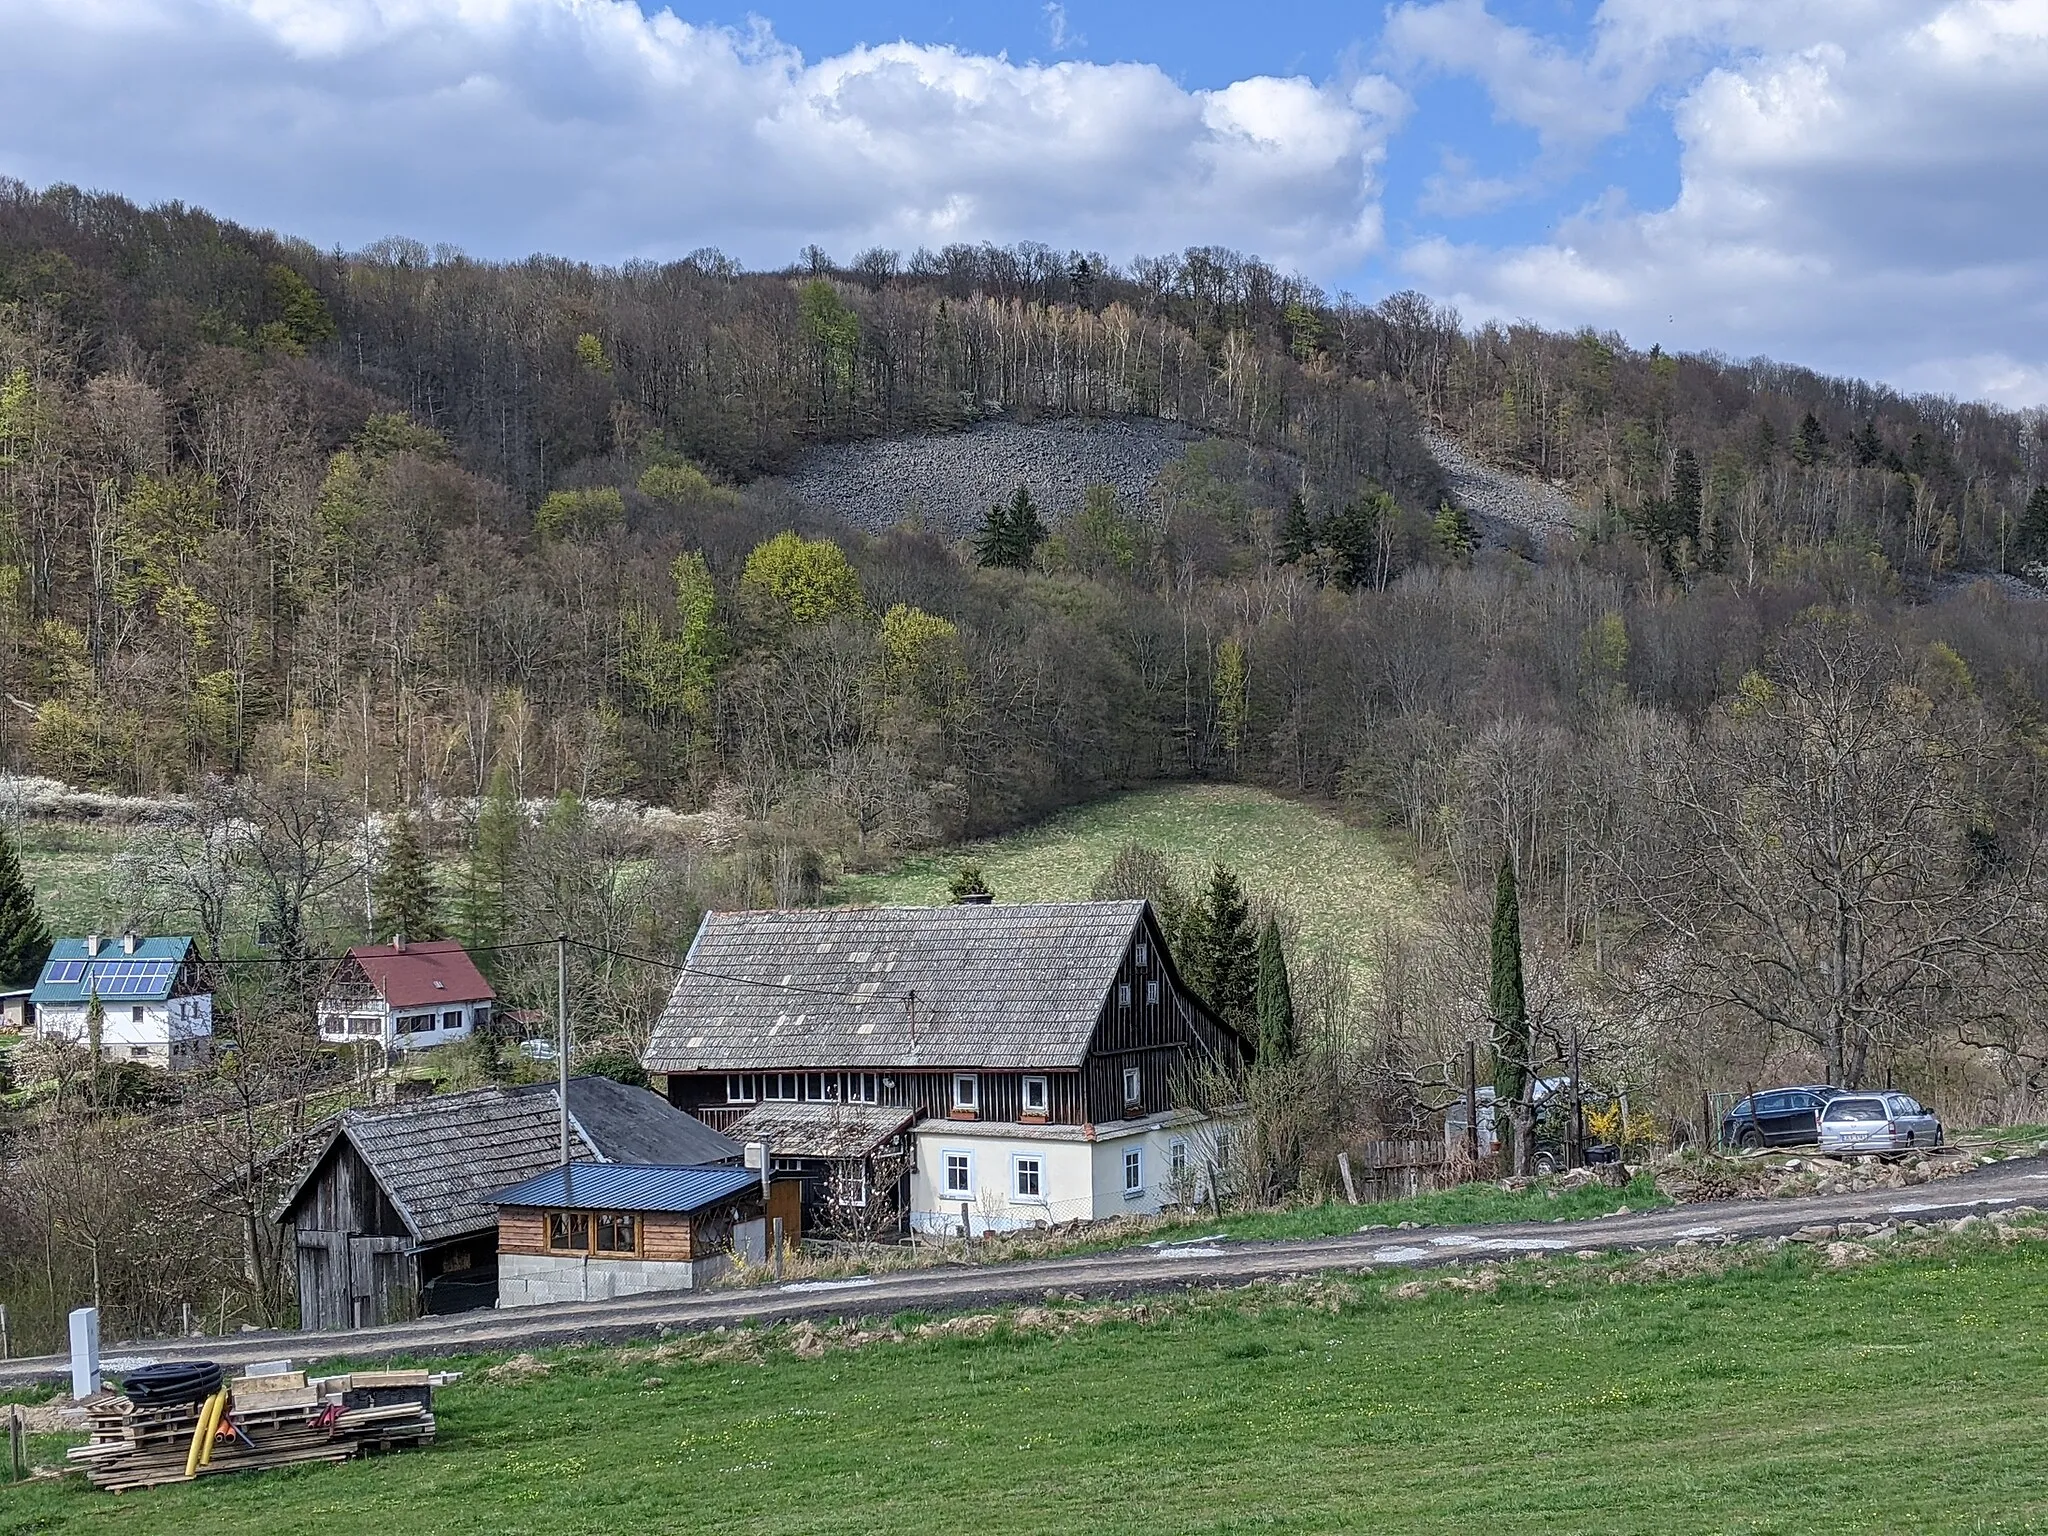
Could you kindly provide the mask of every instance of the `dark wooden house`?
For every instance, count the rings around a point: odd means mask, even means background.
[[[490,1196],[559,1164],[560,1100],[552,1084],[516,1089],[489,1088],[435,1097],[400,1106],[348,1111],[327,1125],[276,1215],[295,1235],[301,1326],[310,1330],[349,1329],[494,1304],[497,1298],[497,1213]],[[602,1078],[578,1077],[568,1083],[572,1159],[588,1163],[737,1164],[740,1146],[650,1093]]]
[[[1148,903],[1105,902],[716,913],[706,916],[644,1059],[675,1105],[748,1142],[768,1123],[790,1126],[789,1145],[767,1138],[777,1159],[804,1158],[800,1145],[852,1120],[908,1120],[907,1217],[914,1226],[1019,1225],[1160,1208],[1184,1198],[1229,1149],[1230,1124],[1199,1112],[1189,1084],[1213,1068],[1227,1077],[1250,1061],[1253,1047],[1214,1015],[1178,974]]]

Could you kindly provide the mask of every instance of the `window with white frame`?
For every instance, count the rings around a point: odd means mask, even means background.
[[[1043,1166],[1041,1157],[1019,1155],[1012,1158],[1014,1197],[1019,1200],[1036,1202],[1045,1200],[1043,1181]]]
[[[764,1100],[779,1102],[794,1102],[798,1100],[800,1091],[800,1074],[782,1073],[762,1074],[762,1096]]]
[[[873,1073],[845,1073],[843,1095],[845,1102],[871,1105],[879,1103],[879,1077]]]
[[[975,1111],[978,1107],[978,1077],[973,1074],[955,1074],[953,1078],[953,1106],[954,1110]]]
[[[1128,1007],[1132,999],[1132,988],[1129,982],[1123,982],[1118,984],[1118,1005]]]
[[[969,1199],[973,1198],[972,1154],[965,1151],[949,1151],[944,1154],[944,1194],[951,1199]]]
[[[1157,1006],[1160,999],[1160,985],[1158,979],[1152,978],[1146,981],[1145,998],[1147,1005]]]
[[[1023,1079],[1022,1102],[1023,1112],[1028,1115],[1047,1115],[1049,1102],[1048,1079],[1042,1076],[1028,1076]]]
[[[1146,941],[1141,940],[1136,944],[1135,955],[1135,965],[1141,969],[1147,966],[1149,961],[1149,949]]]
[[[1186,1176],[1188,1163],[1188,1143],[1183,1138],[1174,1138],[1169,1144],[1170,1171],[1173,1178],[1177,1180]]]
[[[757,1083],[754,1074],[728,1074],[726,1078],[726,1099],[728,1103],[753,1103],[757,1095]]]
[[[1133,1148],[1126,1151],[1123,1156],[1124,1192],[1127,1198],[1142,1194],[1144,1186],[1142,1149]]]
[[[1127,1107],[1138,1105],[1142,1099],[1142,1077],[1140,1069],[1136,1066],[1126,1066],[1122,1073],[1124,1102]]]

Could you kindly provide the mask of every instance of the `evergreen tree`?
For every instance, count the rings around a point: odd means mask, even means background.
[[[1793,447],[1793,458],[1803,467],[1811,467],[1820,460],[1829,442],[1828,436],[1816,415],[1810,409],[1804,416],[1797,430]]]
[[[977,558],[984,567],[1026,568],[1032,555],[1049,535],[1026,486],[1020,484],[1010,503],[992,505],[976,543]]]
[[[6,829],[0,826],[0,987],[24,987],[33,984],[51,948],[51,939],[33,891],[26,878]]]
[[[1432,536],[1440,550],[1453,561],[1461,562],[1469,558],[1480,544],[1479,530],[1467,510],[1448,500],[1441,502],[1433,523]]]
[[[1674,455],[1672,476],[1671,525],[1674,546],[1679,538],[1699,539],[1704,496],[1702,474],[1696,457],[1690,447],[1680,447]]]
[[[1523,1171],[1532,1149],[1526,1146],[1527,1130],[1523,1100],[1529,1072],[1530,1040],[1523,972],[1518,892],[1512,856],[1504,852],[1498,872],[1496,898],[1491,931],[1491,970],[1488,1004],[1493,1026],[1495,1107],[1495,1123],[1504,1150],[1516,1171]]]
[[[1290,981],[1278,923],[1270,918],[1262,930],[1257,959],[1256,999],[1260,1064],[1277,1066],[1292,1061],[1296,1050],[1295,1021]]]
[[[2022,563],[2048,562],[2048,484],[2035,488],[2027,503],[2015,533],[2016,552]]]
[[[1314,527],[1308,511],[1306,499],[1299,491],[1290,497],[1282,526],[1276,553],[1281,564],[1289,564],[1306,559],[1313,551],[1316,543]]]
[[[1190,950],[1188,974],[1199,992],[1217,1015],[1238,1029],[1249,1030],[1256,1022],[1255,1010],[1258,965],[1257,944],[1246,899],[1237,876],[1219,862],[1213,868],[1208,890],[1189,915],[1184,940]]]
[[[1322,538],[1331,551],[1331,575],[1347,589],[1372,585],[1378,566],[1382,525],[1396,513],[1392,499],[1386,492],[1374,489],[1363,492],[1344,504],[1329,521]],[[1476,545],[1476,530],[1472,542]]]
[[[485,797],[480,805],[473,846],[466,864],[458,911],[466,942],[473,947],[489,947],[502,941],[512,928],[511,895],[524,825],[509,771],[502,765],[493,771]]]
[[[1876,428],[1874,419],[1867,419],[1863,427],[1851,435],[1850,442],[1858,468],[1866,468],[1882,463],[1886,456],[1886,447]]]
[[[431,867],[409,812],[401,810],[391,822],[381,863],[372,882],[372,901],[378,939],[430,940],[446,937],[438,912],[439,898],[433,880]]]

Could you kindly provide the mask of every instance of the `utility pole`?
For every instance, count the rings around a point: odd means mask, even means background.
[[[1476,1074],[1476,1043],[1469,1039],[1465,1044],[1465,1070],[1466,1136],[1468,1155],[1472,1163],[1476,1165],[1479,1155],[1479,1136],[1477,1114],[1478,1104]]]
[[[558,970],[557,1008],[558,1016],[558,1076],[560,1165],[566,1170],[571,1162],[568,1095],[569,1065],[569,1036],[567,998],[567,958],[568,936],[558,935],[557,948]]]

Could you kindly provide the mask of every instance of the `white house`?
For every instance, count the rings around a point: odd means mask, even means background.
[[[196,948],[190,937],[142,937],[131,933],[114,942],[97,935],[57,940],[30,996],[36,1030],[45,1037],[89,1045],[96,1025],[100,1047],[106,1055],[178,1069],[202,1065],[212,1053],[213,998],[202,976]]]
[[[390,945],[363,945],[352,948],[331,977],[319,1006],[319,1033],[324,1042],[381,1046],[387,1055],[442,1045],[469,1038],[473,1031],[490,1023],[496,995],[461,945],[453,941],[406,942],[402,937]]]
[[[906,1160],[889,1153],[890,1136],[908,1136],[909,1154],[898,1197],[912,1229],[939,1231],[981,1230],[1152,1212],[1205,1198],[1213,1167],[1229,1167],[1231,1124],[1191,1109],[1194,1081],[1214,1067],[1225,1081],[1254,1050],[1181,981],[1144,901],[709,913],[643,1059],[650,1073],[664,1075],[669,1101],[744,1142],[764,1142],[779,1169],[845,1189],[847,1165],[857,1162],[856,1194]]]

